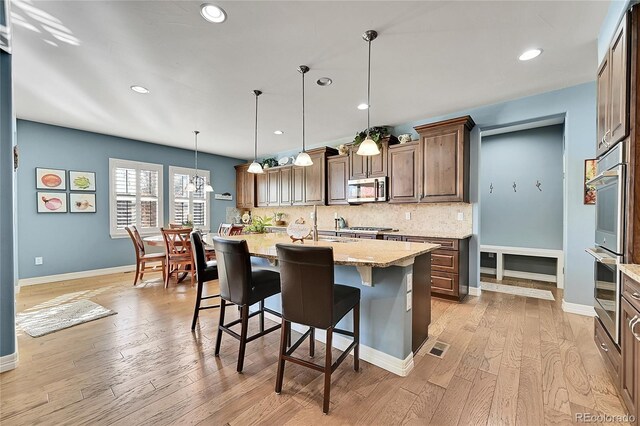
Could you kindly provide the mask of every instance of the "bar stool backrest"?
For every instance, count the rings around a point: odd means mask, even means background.
[[[246,240],[232,240],[219,237],[214,237],[214,245],[218,268],[220,292],[222,298],[235,304],[241,306],[247,303],[252,280],[250,257]]]
[[[326,330],[333,325],[334,279],[334,268],[333,251],[331,247],[308,247],[290,244],[276,244],[280,273],[282,301],[282,316],[288,321]]]

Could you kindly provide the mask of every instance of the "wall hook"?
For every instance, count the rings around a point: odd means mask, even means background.
[[[513,186],[514,192],[517,192],[517,188],[516,190],[517,186],[515,181],[514,180]]]
[[[492,193],[494,188],[492,182],[490,185],[490,193]]]
[[[536,182],[536,186],[538,189],[538,190],[542,192],[541,185],[541,181],[540,183],[538,179]]]

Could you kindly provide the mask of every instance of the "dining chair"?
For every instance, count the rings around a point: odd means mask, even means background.
[[[333,249],[329,247],[298,246],[291,244],[277,244],[276,247],[281,277],[282,323],[280,348],[275,391],[280,395],[284,376],[285,362],[289,361],[324,373],[323,413],[328,414],[330,399],[331,374],[347,357],[350,352],[354,350],[354,370],[359,371],[359,345],[360,289],[353,287],[334,283],[334,270]],[[307,337],[309,337],[309,355],[314,356],[315,328],[326,330],[325,362],[322,366],[294,356],[294,352]],[[352,342],[340,356],[332,363],[332,342],[334,332],[354,338]],[[287,342],[292,322],[309,327],[299,340],[287,349]],[[337,324],[349,311],[353,311],[353,332],[336,328]]]
[[[220,297],[220,294],[203,295],[204,287],[204,283],[218,279],[218,273],[217,262],[214,260],[209,261],[206,257],[205,247],[199,232],[193,231],[190,235],[191,245],[194,259],[197,283],[196,301],[192,323],[191,330],[195,330],[200,310],[206,310],[220,307],[220,305],[212,305],[202,306],[202,301]]]
[[[243,367],[246,344],[280,328],[280,323],[265,330],[264,325],[264,313],[268,312],[279,317],[280,314],[264,306],[264,299],[279,293],[280,289],[280,276],[278,272],[259,268],[252,268],[246,240],[233,240],[220,237],[214,237],[214,246],[216,250],[221,298],[220,313],[215,349],[215,356],[219,356],[223,331],[240,341],[237,368],[237,372],[242,372]],[[240,318],[225,324],[225,310],[227,304],[235,304],[241,308]],[[247,336],[249,319],[256,315],[260,315],[259,332],[251,336]],[[249,307],[259,302],[259,309],[249,314]],[[242,326],[239,334],[230,328],[238,324]]]
[[[231,229],[232,225],[233,224],[221,223],[219,225],[218,231],[218,235],[221,236],[228,236],[229,234],[229,230]]]
[[[245,226],[239,225],[232,225],[228,232],[228,235],[231,236],[241,235],[243,233],[244,227]]]
[[[170,276],[175,273],[178,281],[181,279],[177,276],[181,273],[191,275],[191,284],[194,284],[195,269],[193,266],[193,255],[190,240],[191,228],[171,229],[160,228],[161,230],[165,244],[166,253],[165,268],[165,288],[167,288]]]
[[[145,272],[150,269],[155,270],[157,266],[156,262],[159,262],[162,270],[163,280],[165,279],[165,253],[146,253],[144,243],[136,227],[132,225],[125,228],[129,235],[133,243],[136,257],[136,268],[133,286],[137,284],[138,279],[142,280]],[[152,266],[147,263],[154,263]]]

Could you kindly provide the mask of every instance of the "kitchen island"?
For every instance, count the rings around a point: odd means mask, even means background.
[[[431,315],[430,279],[431,273],[431,252],[440,247],[436,244],[417,243],[377,240],[345,239],[332,237],[317,241],[305,240],[304,246],[333,247],[335,268],[335,283],[361,288],[361,307],[360,330],[361,342],[360,357],[364,360],[396,374],[406,377],[413,368],[413,355],[427,339]],[[251,254],[262,267],[278,269],[276,247],[277,243],[292,243],[287,235],[271,233],[245,235],[226,238],[246,240]],[[280,312],[280,294],[266,300],[266,306]],[[341,336],[334,336],[334,346],[343,351],[351,341]],[[352,330],[352,317],[350,313],[338,323],[338,328]],[[316,339],[323,342],[326,335],[319,329],[316,333]],[[302,331],[306,329],[293,324],[293,330]],[[211,244],[211,236],[205,236],[204,241]],[[280,320],[275,317],[271,317],[275,322]]]

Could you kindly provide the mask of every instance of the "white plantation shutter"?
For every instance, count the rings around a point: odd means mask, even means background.
[[[110,204],[111,208],[110,215],[110,231],[112,236],[127,236],[125,226],[136,225],[141,233],[157,233],[162,225],[162,181],[163,165],[135,162],[126,160],[110,159]]]
[[[195,174],[195,169],[184,168],[171,166],[169,168],[169,177],[171,184],[170,199],[169,203],[170,207],[170,222],[179,224],[186,223],[191,218],[195,227],[205,230],[209,230],[209,220],[208,216],[209,196],[202,188],[194,193],[186,193],[185,188],[189,181],[190,177]],[[205,170],[199,170],[198,175],[209,181],[210,172]]]

